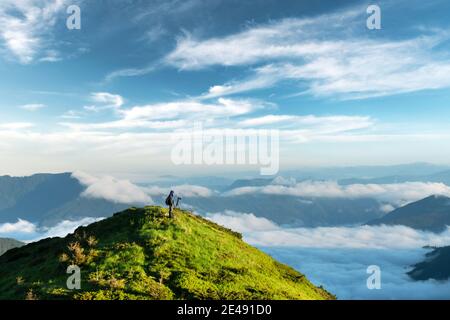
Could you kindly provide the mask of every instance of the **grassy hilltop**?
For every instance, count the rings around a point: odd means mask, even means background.
[[[241,235],[188,212],[176,210],[174,220],[167,218],[167,210],[156,206],[139,209],[133,208],[116,214],[112,217],[85,227],[81,227],[67,237],[47,239],[8,251],[0,259],[0,299],[192,299],[334,299],[332,295],[310,283],[305,276],[242,241]],[[68,290],[66,286],[67,277],[66,267],[74,263],[80,267],[82,277],[80,290]]]

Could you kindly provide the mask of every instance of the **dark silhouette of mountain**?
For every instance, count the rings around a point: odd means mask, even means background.
[[[10,202],[12,205],[3,209],[0,213],[0,217],[4,219],[14,219],[16,216],[24,219],[32,219],[36,217],[40,217],[52,209],[57,208],[77,198],[84,189],[77,179],[71,177],[71,173],[65,173],[61,174],[39,174],[27,177],[19,178],[15,177],[4,181],[4,177],[0,177],[0,184],[4,187],[1,189],[6,189],[8,184],[12,182],[17,186],[17,189],[23,189],[16,193],[10,193]]]
[[[122,210],[130,205],[120,204],[101,199],[93,199],[80,196],[85,188],[78,180],[72,177],[71,173],[62,173],[60,174],[37,174],[25,177],[16,177],[4,176],[0,177],[0,222],[11,222],[15,221],[19,218],[44,225],[52,225],[59,222],[64,219],[79,219],[85,217],[91,217],[106,216],[112,212]]]
[[[388,225],[404,225],[416,229],[438,232],[443,232],[450,223],[450,198],[443,196],[438,196],[434,195],[395,210],[381,218],[370,221],[366,224],[373,225],[379,225],[383,224]]]
[[[121,300],[218,299],[256,299],[260,300],[277,299],[292,300],[307,299],[322,300],[336,298],[323,288],[314,286],[303,274],[275,260],[268,255],[244,242],[239,234],[186,211],[175,209],[175,219],[169,219],[167,209],[153,206],[140,209],[132,208],[106,219],[78,229],[67,237],[47,239],[11,250],[0,257],[0,299],[18,299],[31,298],[47,300],[58,299],[101,300]],[[67,267],[71,265],[78,265],[82,271],[80,290],[67,289]]]
[[[450,279],[450,246],[446,246],[448,247],[436,248],[433,251],[426,254],[426,258],[424,261],[417,264],[413,266],[413,270],[409,271],[408,275],[415,280],[427,280],[431,279],[440,280],[446,280]]]
[[[0,256],[9,250],[14,248],[23,246],[25,244],[21,242],[14,239],[6,238],[0,238]]]

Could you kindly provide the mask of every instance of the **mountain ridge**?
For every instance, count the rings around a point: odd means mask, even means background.
[[[11,249],[25,245],[26,244],[22,242],[11,238],[0,238],[0,256],[4,254],[6,252]]]
[[[76,220],[87,217],[102,217],[113,212],[123,210],[133,204],[119,204],[103,199],[82,197],[81,194],[86,188],[69,172],[53,174],[40,173],[29,176],[22,177],[0,176],[0,223],[16,221],[18,218],[45,226],[50,226],[55,225],[62,220]]]
[[[450,226],[450,198],[439,195],[433,195],[396,209],[383,217],[368,222],[367,225],[379,225],[383,224],[388,225],[404,225],[416,229],[435,232],[441,232],[445,230],[447,226]]]

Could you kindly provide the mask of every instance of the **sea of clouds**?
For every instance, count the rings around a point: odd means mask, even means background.
[[[253,214],[228,211],[208,215],[209,219],[243,234],[244,240],[271,255],[276,259],[293,267],[305,274],[315,285],[322,285],[340,299],[450,299],[450,281],[440,282],[432,280],[415,282],[405,273],[410,270],[412,265],[423,260],[425,255],[430,249],[422,248],[427,245],[440,246],[450,245],[450,228],[440,234],[419,231],[403,226],[370,226],[348,227],[312,228],[284,228],[265,218],[257,217]],[[373,265],[380,267],[381,273],[381,289],[368,290],[367,283],[368,276],[367,268]]]
[[[432,280],[424,281],[412,281],[406,273],[410,270],[412,265],[424,259],[424,255],[428,250],[422,248],[408,249],[332,248],[272,247],[258,247],[279,261],[287,264],[303,273],[316,285],[323,285],[327,290],[336,295],[338,299],[450,299],[450,281],[440,282]],[[366,283],[369,276],[366,269],[372,265],[378,265],[381,271],[381,289],[369,290]]]
[[[363,198],[372,198],[382,202],[381,209],[387,213],[397,207],[434,195],[441,195],[450,197],[450,187],[442,183],[428,182],[409,182],[386,184],[361,184],[341,185],[335,181],[304,181],[298,182],[293,178],[285,178],[278,176],[269,185],[258,187],[241,187],[226,191],[222,193],[202,186],[186,184],[167,187],[154,186],[150,187],[139,186],[126,179],[120,179],[110,176],[96,176],[81,171],[73,172],[72,177],[78,180],[86,189],[82,192],[81,196],[89,198],[99,198],[118,203],[133,204],[154,204],[153,197],[160,198],[168,194],[171,190],[175,190],[176,194],[184,197],[205,198],[213,196],[233,197],[251,194],[278,195],[287,195],[304,198],[346,198],[354,199]]]

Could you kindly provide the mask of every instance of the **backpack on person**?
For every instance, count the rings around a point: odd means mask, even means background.
[[[170,191],[170,192],[165,201],[165,204],[168,206],[173,206],[174,202],[173,198],[174,196],[174,191]]]
[[[171,204],[171,196],[170,195],[166,197],[165,204],[168,206],[172,205]]]

